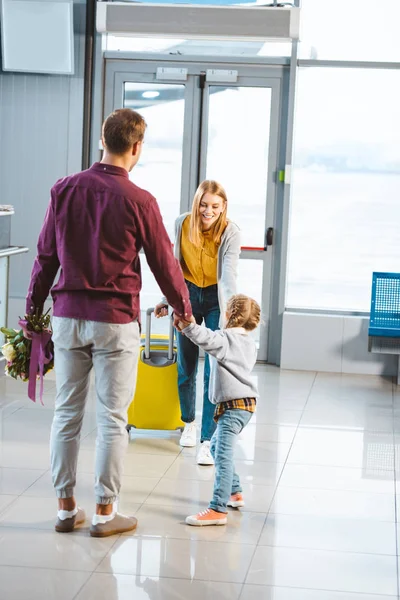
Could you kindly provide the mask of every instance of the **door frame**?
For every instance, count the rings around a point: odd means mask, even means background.
[[[222,70],[235,68],[238,72],[238,81],[234,83],[211,83],[206,85],[265,87],[272,88],[268,169],[269,177],[267,190],[265,225],[274,228],[274,244],[267,249],[242,250],[241,259],[263,259],[262,305],[264,324],[260,333],[259,359],[274,364],[279,364],[282,329],[282,315],[278,314],[281,280],[279,276],[281,261],[285,258],[281,254],[281,235],[285,213],[282,209],[284,198],[284,182],[278,173],[285,170],[287,118],[287,93],[289,82],[289,62],[287,58],[245,57],[205,57],[175,56],[134,53],[122,53],[106,52],[104,56],[104,80],[103,117],[111,113],[114,108],[123,105],[123,84],[127,81],[154,83],[185,84],[185,103],[180,212],[189,211],[199,179],[204,178],[207,128],[208,94],[202,92],[199,85],[199,76],[205,72],[205,67]],[[158,80],[155,75],[159,66],[187,69],[187,80],[168,79]],[[201,146],[199,159],[197,149]],[[266,320],[268,325],[268,334],[266,334]]]

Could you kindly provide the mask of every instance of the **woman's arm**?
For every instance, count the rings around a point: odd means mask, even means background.
[[[228,300],[237,293],[237,282],[239,258],[241,249],[241,237],[239,228],[235,226],[235,228],[227,243],[227,248],[222,258],[222,269],[221,278],[219,284],[222,292],[223,306],[221,307],[221,311],[224,315]]]

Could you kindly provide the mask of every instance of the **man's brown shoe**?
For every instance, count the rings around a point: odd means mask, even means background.
[[[134,530],[137,526],[137,519],[133,517],[127,517],[120,514],[116,513],[114,518],[106,523],[102,524],[91,525],[90,530],[90,535],[93,537],[106,537]]]
[[[85,512],[80,508],[78,506],[78,511],[76,515],[72,517],[66,519],[62,519],[58,518],[55,525],[55,531],[62,533],[68,533],[73,531],[78,526],[84,523],[86,518]]]

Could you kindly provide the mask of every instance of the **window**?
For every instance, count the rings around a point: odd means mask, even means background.
[[[124,87],[124,107],[138,110],[145,119],[148,125],[145,136],[145,141],[140,161],[130,175],[131,180],[138,186],[151,191],[156,198],[160,206],[166,228],[172,240],[174,239],[174,225],[176,217],[180,214],[180,206],[183,142],[185,85],[180,85],[157,83],[144,83],[125,82]]]
[[[376,61],[400,61],[400,46],[398,32],[398,25],[400,21],[400,0],[302,0],[301,9],[300,58],[309,59]]]
[[[400,272],[400,113],[398,109],[400,94],[400,72],[393,70],[302,68],[299,73],[296,109],[292,196],[289,242],[289,256],[287,306],[294,307],[333,309],[369,310],[372,270]]]
[[[210,86],[206,178],[220,181],[225,188],[228,198],[228,217],[240,225],[242,246],[264,247],[268,163],[272,93],[271,88]],[[245,115],[245,125],[240,122]]]
[[[150,52],[170,54],[205,56],[244,56],[253,57],[257,56],[280,57],[289,57],[291,54],[291,42],[256,42],[246,41],[192,40],[165,38],[153,38],[129,36],[118,36],[109,34],[105,36],[106,38],[106,50],[111,51],[142,52]]]

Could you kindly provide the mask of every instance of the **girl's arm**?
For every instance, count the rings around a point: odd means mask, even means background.
[[[228,339],[222,330],[213,331],[203,326],[200,326],[194,323],[190,323],[189,325],[181,329],[182,333],[198,346],[204,349],[206,352],[220,361],[224,359],[228,346]]]

